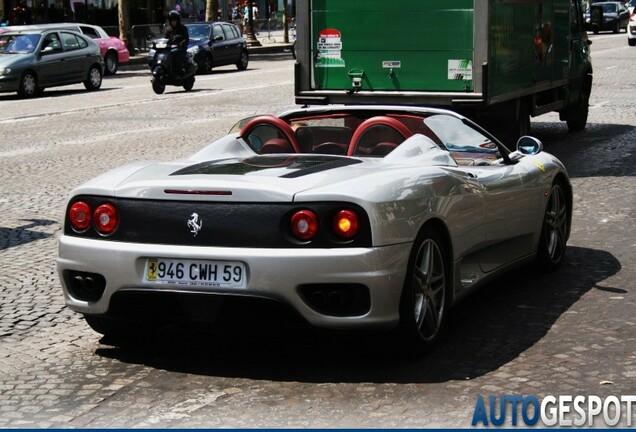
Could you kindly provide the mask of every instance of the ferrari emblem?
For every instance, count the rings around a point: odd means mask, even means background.
[[[203,224],[203,219],[198,217],[200,216],[196,213],[193,213],[187,223],[187,225],[190,229],[190,232],[193,233],[194,237],[196,237],[199,232],[202,228]]]

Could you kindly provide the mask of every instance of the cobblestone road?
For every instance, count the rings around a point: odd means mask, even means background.
[[[582,133],[569,134],[554,114],[534,119],[532,133],[543,141],[547,150],[561,158],[571,172],[575,195],[573,230],[564,267],[548,276],[519,270],[492,283],[452,311],[447,341],[436,351],[423,359],[402,359],[374,341],[374,336],[329,335],[317,336],[301,327],[290,330],[283,325],[211,335],[178,336],[186,329],[174,328],[139,346],[122,349],[109,346],[75,314],[65,308],[55,269],[56,248],[65,203],[70,189],[97,174],[131,160],[176,158],[193,153],[213,138],[223,135],[237,119],[258,113],[276,113],[292,105],[292,60],[282,55],[253,61],[249,71],[239,73],[227,68],[197,79],[194,93],[170,92],[159,97],[151,93],[146,70],[131,70],[105,80],[102,92],[86,93],[78,86],[46,91],[44,98],[22,101],[11,95],[0,95],[0,427],[362,427],[469,426],[477,395],[518,393],[538,395],[559,394],[636,394],[636,176],[636,88],[631,68],[636,49],[627,47],[624,34],[594,36],[595,81],[589,127]]]

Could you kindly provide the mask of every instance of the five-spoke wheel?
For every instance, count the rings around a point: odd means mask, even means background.
[[[406,278],[401,301],[401,331],[406,340],[408,348],[420,352],[428,351],[438,339],[444,324],[447,308],[447,293],[450,282],[448,276],[449,269],[445,253],[445,246],[439,235],[429,227],[425,227],[420,233],[414,245],[409,261]]]
[[[556,269],[563,259],[569,234],[570,209],[563,186],[559,182],[555,182],[551,188],[545,212],[542,230],[538,248],[537,259],[539,266],[544,270],[550,271]]]

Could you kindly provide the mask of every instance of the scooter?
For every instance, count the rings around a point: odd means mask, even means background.
[[[165,90],[166,85],[182,86],[187,92],[192,89],[195,82],[195,74],[197,69],[197,65],[194,61],[193,56],[189,53],[186,54],[185,69],[185,73],[175,70],[172,51],[176,46],[170,44],[168,39],[159,39],[154,41],[152,48],[156,51],[151,64],[152,77],[151,81],[153,90],[156,94],[162,94]]]

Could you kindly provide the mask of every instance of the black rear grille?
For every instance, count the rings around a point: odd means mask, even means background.
[[[245,203],[173,201],[133,199],[117,199],[95,196],[77,196],[69,204],[79,201],[85,201],[93,210],[101,204],[110,203],[117,208],[119,215],[119,225],[112,235],[104,237],[92,228],[84,232],[80,233],[74,231],[67,216],[65,227],[66,235],[122,242],[197,246],[278,248],[301,247],[305,248],[320,247],[371,247],[371,232],[368,217],[361,207],[347,203]],[[302,243],[294,239],[289,228],[289,221],[293,212],[306,208],[319,215],[321,228],[318,236],[309,243]],[[352,209],[360,216],[360,233],[352,240],[346,242],[336,238],[331,231],[332,219],[336,213],[343,209]],[[195,235],[188,223],[196,212],[201,228]]]

